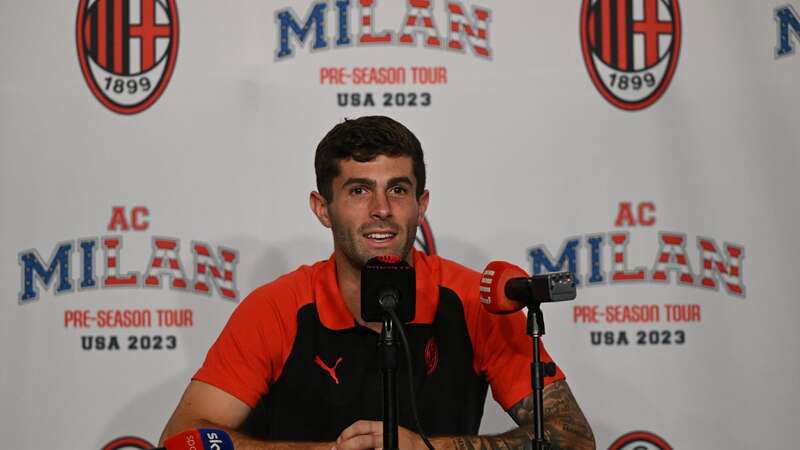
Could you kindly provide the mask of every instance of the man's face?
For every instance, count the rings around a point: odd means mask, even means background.
[[[314,209],[323,224],[332,228],[336,258],[346,257],[354,268],[360,268],[370,259],[379,255],[397,256],[407,260],[415,239],[418,223],[424,215],[428,202],[428,191],[424,192],[418,200],[415,195],[417,181],[413,174],[411,158],[406,156],[392,157],[381,155],[369,162],[358,162],[351,159],[340,161],[340,174],[332,182],[333,201]]]

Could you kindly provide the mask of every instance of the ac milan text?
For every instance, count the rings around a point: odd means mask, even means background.
[[[447,0],[443,6],[447,33],[444,37],[436,23],[433,0],[407,0],[405,15],[389,19],[400,26],[397,30],[377,29],[379,0],[335,0],[331,9],[328,0],[319,0],[311,3],[305,17],[301,18],[292,8],[279,9],[275,14],[278,36],[275,58],[280,61],[296,54],[296,45],[303,46],[307,42],[312,52],[329,48],[345,48],[354,46],[421,46],[432,49],[440,49],[465,54],[468,48],[475,57],[490,60],[492,51],[489,42],[489,25],[491,21],[491,10],[477,6],[472,7],[470,12],[458,0]],[[330,22],[334,23],[332,34],[327,28]],[[357,10],[357,21],[352,16],[356,15]]]
[[[180,239],[154,236],[151,242],[151,256],[144,272],[125,272],[122,267],[123,236],[117,235],[62,242],[56,245],[49,259],[45,261],[34,248],[19,253],[19,263],[22,273],[22,288],[19,294],[19,303],[23,304],[36,300],[40,297],[39,286],[48,289],[52,283],[56,295],[80,290],[103,288],[136,287],[159,288],[166,285],[169,289],[210,296],[215,291],[221,298],[235,301],[239,298],[236,286],[235,272],[238,256],[234,250],[220,247],[216,253],[208,243],[194,241],[190,244],[193,257],[194,276],[191,280],[187,279],[182,260],[179,255]],[[104,275],[98,279],[96,257],[102,248]],[[73,277],[73,255],[77,251],[80,269],[78,278]]]
[[[48,261],[44,260],[35,248],[19,252],[18,260],[21,270],[22,287],[19,296],[19,304],[25,304],[40,298],[40,287],[47,289],[54,284],[54,294],[61,294],[77,290],[88,290],[101,288],[135,287],[160,288],[165,285],[171,289],[210,296],[215,292],[223,299],[238,301],[235,275],[238,253],[234,250],[219,246],[214,252],[212,245],[199,241],[190,242],[193,259],[194,277],[188,281],[180,255],[180,239],[164,237],[153,237],[151,241],[151,256],[144,272],[124,272],[122,261],[123,237],[119,235],[108,235],[97,238],[87,238],[62,242],[56,245]],[[150,225],[150,212],[146,206],[123,207],[113,206],[107,231],[146,231]],[[102,248],[104,275],[98,279],[96,257]],[[73,253],[78,253],[80,270],[77,279],[73,276]]]
[[[583,237],[571,237],[563,241],[558,256],[554,258],[545,246],[539,245],[528,249],[528,256],[531,262],[531,272],[536,275],[544,272],[569,271],[575,275],[576,284],[590,286],[611,283],[637,284],[642,283],[667,284],[671,282],[681,286],[717,291],[722,287],[723,292],[735,298],[745,298],[746,294],[742,265],[745,254],[744,246],[726,241],[720,247],[714,238],[699,236],[695,239],[699,271],[693,271],[687,248],[691,242],[684,233],[669,231],[657,232],[655,253],[651,267],[641,266],[631,269],[628,262],[628,246],[631,241],[631,234],[626,231],[611,231],[607,233],[588,234]],[[634,205],[630,202],[621,202],[614,225],[618,227],[651,227],[656,224],[655,205],[651,202],[644,202]],[[588,269],[585,274],[580,272],[586,258]],[[603,271],[605,261],[609,262],[610,272]],[[585,246],[585,253],[580,251]]]

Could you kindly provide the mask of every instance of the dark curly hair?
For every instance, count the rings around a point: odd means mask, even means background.
[[[327,133],[317,146],[315,158],[315,166],[317,190],[328,202],[333,202],[332,180],[341,173],[339,161],[350,159],[360,162],[368,162],[380,155],[394,156],[410,156],[412,160],[413,173],[417,181],[416,198],[420,197],[425,189],[425,168],[423,151],[417,137],[406,127],[393,119],[383,116],[365,116],[359,118],[345,121],[337,125]]]

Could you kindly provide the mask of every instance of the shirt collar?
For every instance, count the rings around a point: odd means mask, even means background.
[[[315,300],[321,323],[328,329],[341,330],[355,327],[356,323],[353,316],[347,307],[339,290],[336,273],[335,256],[331,255],[329,259],[323,263],[313,279]],[[416,249],[412,250],[416,280],[416,314],[412,324],[432,324],[438,307],[440,273],[436,258],[431,258]]]

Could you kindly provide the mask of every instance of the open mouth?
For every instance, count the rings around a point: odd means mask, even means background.
[[[396,233],[388,232],[373,232],[371,233],[364,234],[364,237],[369,240],[378,243],[382,243],[387,242],[393,239],[396,235]]]

